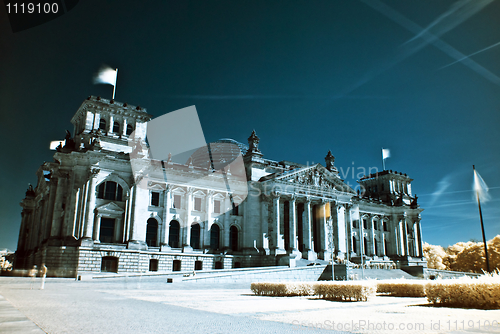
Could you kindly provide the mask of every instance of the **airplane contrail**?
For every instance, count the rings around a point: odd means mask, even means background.
[[[388,60],[377,68],[374,68],[367,72],[354,84],[347,87],[335,95],[331,97],[320,106],[325,106],[329,101],[341,98],[351,93],[371,80],[417,52],[429,44],[433,45],[454,59],[460,59],[464,60],[464,64],[474,71],[495,84],[500,86],[500,78],[472,60],[467,58],[457,50],[439,38],[443,34],[450,30],[493,1],[494,0],[475,0],[469,4],[470,0],[466,0],[460,1],[460,4],[448,11],[446,17],[452,17],[455,12],[457,18],[450,23],[448,19],[447,24],[439,26],[436,32],[432,33],[423,28],[407,18],[389,6],[378,0],[360,0],[411,32],[417,35],[421,39],[406,46],[394,59]],[[439,22],[444,20],[444,17],[437,19],[433,25],[436,26]],[[409,42],[404,44],[410,44]]]
[[[406,44],[421,38],[425,34],[430,32],[433,30],[434,35],[442,35],[454,28],[481,10],[495,0],[462,0],[453,4],[446,12],[441,15],[415,36],[405,43]]]
[[[426,42],[417,47],[407,49],[393,64],[394,65],[398,63],[427,45],[431,44],[456,60],[461,60],[464,64],[477,73],[496,85],[500,86],[500,78],[465,55],[454,48],[450,45],[443,41],[436,35],[430,32],[426,32],[420,37]],[[417,35],[424,30],[424,29],[392,8],[377,0],[361,0],[366,4],[383,14],[406,29]],[[384,70],[390,67],[392,66],[386,66]],[[383,72],[379,70],[376,74]],[[365,79],[364,82],[369,81]]]
[[[462,61],[472,56],[490,49],[499,45],[500,45],[500,42],[499,42],[485,48],[471,54],[466,56],[466,57],[459,59],[451,63],[440,68],[440,70],[446,68]]]
[[[241,100],[264,99],[321,99],[328,98],[331,96],[321,95],[301,95],[297,94],[293,95],[252,95],[247,95],[169,95],[165,98],[178,99],[186,99],[209,100]],[[383,99],[387,99],[391,98],[387,96],[371,95],[353,95],[351,96],[338,96],[333,98],[340,99],[375,99],[379,100]]]

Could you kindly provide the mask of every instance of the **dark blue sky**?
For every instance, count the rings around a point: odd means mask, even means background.
[[[500,41],[500,2],[487,0],[433,1],[334,1],[110,1],[84,0],[66,14],[43,25],[16,33],[11,32],[4,7],[0,9],[0,136],[3,146],[0,180],[0,248],[16,249],[21,209],[19,204],[29,183],[36,184],[35,171],[43,161],[52,161],[49,141],[64,138],[66,128],[73,131],[70,119],[88,94],[111,98],[112,86],[92,84],[92,77],[103,63],[119,69],[116,100],[145,107],[154,116],[195,104],[208,142],[228,137],[245,143],[253,128],[261,139],[260,148],[266,158],[304,163],[322,162],[329,148],[336,157],[336,165],[353,187],[359,174],[371,167],[382,169],[381,147],[390,148],[392,157],[386,160],[387,168],[403,172],[414,178],[412,188],[424,210],[422,224],[424,241],[445,246],[457,242],[481,238],[477,206],[472,199],[472,163],[490,187],[491,201],[483,205],[487,239],[500,233],[500,127],[500,46],[493,46]],[[491,47],[448,67],[453,61]]]

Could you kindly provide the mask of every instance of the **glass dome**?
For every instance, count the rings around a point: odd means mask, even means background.
[[[232,162],[240,155],[244,155],[248,150],[248,146],[229,138],[224,138],[211,143],[206,146],[200,148],[193,153],[190,158],[193,166],[204,168],[210,168],[211,162],[212,160],[212,166],[216,171],[223,168]],[[186,164],[190,163],[188,158],[188,160]]]

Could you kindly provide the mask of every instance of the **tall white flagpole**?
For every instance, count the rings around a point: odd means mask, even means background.
[[[475,166],[473,164],[474,180],[475,188],[479,211],[481,227],[482,231],[482,235],[485,253],[486,264],[488,273],[490,273],[489,254],[488,256],[487,242],[486,240],[484,227],[480,200],[479,191],[479,183],[477,179],[478,178],[477,173],[475,169]]]
[[[385,161],[384,154],[384,150],[382,147],[382,151],[383,165],[383,170],[385,170]]]
[[[113,96],[112,98],[114,101],[116,88],[117,76],[118,68],[116,68],[115,71],[116,71],[115,84],[113,85],[114,87],[113,92]]]

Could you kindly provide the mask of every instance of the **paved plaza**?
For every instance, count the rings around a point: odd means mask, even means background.
[[[168,284],[163,276],[140,278],[136,277],[82,281],[67,279],[48,279],[44,290],[39,289],[40,283],[39,278],[31,291],[29,278],[0,277],[0,333],[210,333],[288,333],[292,332],[323,333],[341,332],[350,333],[500,333],[500,310],[459,309],[429,306],[425,298],[402,298],[379,296],[367,302],[336,302],[321,300],[311,297],[296,297],[286,298],[253,296],[248,283],[234,284],[206,284],[179,282]]]

